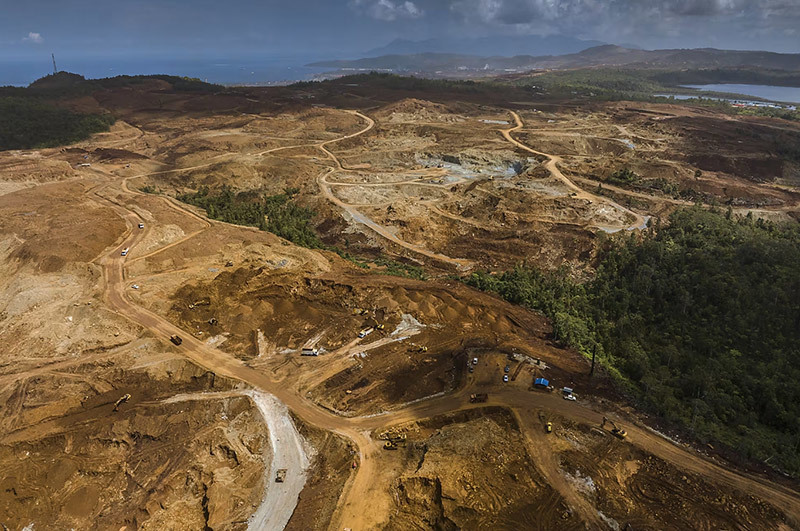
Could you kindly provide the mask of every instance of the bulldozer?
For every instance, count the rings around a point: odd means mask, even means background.
[[[121,404],[126,402],[130,400],[131,399],[131,395],[127,393],[126,393],[115,402],[113,410],[114,411],[116,412]]]
[[[627,432],[623,429],[617,426],[613,420],[606,418],[608,417],[603,417],[603,421],[601,424],[601,429],[604,429],[607,423],[612,426],[611,433],[616,437],[620,439],[625,439],[627,436]]]

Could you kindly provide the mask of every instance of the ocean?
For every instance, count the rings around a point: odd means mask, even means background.
[[[317,57],[217,58],[175,58],[167,56],[153,57],[101,58],[63,57],[56,54],[58,70],[80,74],[87,78],[100,78],[120,75],[165,74],[193,77],[212,83],[227,85],[256,85],[283,84],[294,81],[309,80],[316,74],[330,71],[330,68],[311,68],[302,65],[322,59]],[[52,73],[53,69],[50,54],[32,59],[0,59],[0,86],[26,86],[37,79]]]

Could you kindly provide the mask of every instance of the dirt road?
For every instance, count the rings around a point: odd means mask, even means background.
[[[523,418],[522,429],[535,445],[535,434],[527,434],[536,428],[535,424],[524,420],[536,410],[553,411],[574,421],[600,425],[603,414],[550,394],[530,392],[521,388],[507,388],[492,392],[489,404],[469,404],[466,388],[456,393],[427,400],[378,415],[345,418],[324,410],[266,374],[245,365],[235,357],[197,339],[160,316],[131,302],[126,296],[124,267],[126,259],[120,255],[120,248],[133,247],[142,239],[142,233],[133,229],[140,220],[136,213],[100,195],[97,200],[109,205],[128,223],[128,229],[122,240],[110,247],[99,261],[103,265],[105,286],[104,298],[108,307],[166,341],[170,335],[180,335],[184,342],[174,349],[198,365],[216,373],[247,383],[256,390],[272,394],[305,422],[348,438],[358,450],[361,465],[346,484],[330,526],[331,529],[351,528],[355,530],[371,529],[377,525],[391,506],[390,494],[373,484],[380,456],[380,446],[370,436],[370,432],[379,428],[470,408],[495,405],[513,408]],[[796,526],[800,526],[800,496],[787,488],[724,468],[672,443],[644,428],[630,426],[628,443],[637,445],[679,467],[735,489],[767,500],[788,514]],[[581,502],[562,492],[567,502],[581,512],[588,521],[593,521]],[[546,475],[557,473],[552,463],[532,455]],[[303,460],[295,453],[284,458],[294,466]],[[283,435],[281,442],[291,441],[289,446],[297,448],[297,441],[291,436]],[[280,495],[291,498],[299,483],[293,483],[291,489]],[[122,188],[122,193],[133,193]],[[334,157],[338,168],[341,163]]]
[[[319,144],[318,146],[334,163],[336,167],[321,174],[317,181],[324,197],[339,207],[348,212],[353,220],[368,227],[381,236],[415,253],[455,266],[461,270],[467,270],[473,267],[474,263],[469,260],[452,258],[405,241],[399,238],[385,227],[373,221],[353,206],[342,201],[335,196],[327,179],[333,173],[347,169],[342,164],[340,159],[328,149],[327,145],[364,134],[373,128],[375,124],[374,120],[359,112],[353,111],[355,115],[367,121],[367,127],[353,134],[344,137]]]
[[[285,405],[270,395],[257,391],[249,391],[245,393],[251,398],[261,413],[267,425],[272,451],[272,461],[265,474],[265,494],[261,504],[248,522],[248,530],[259,531],[269,529],[283,529],[291,517],[298,502],[298,498],[306,483],[308,470],[311,461],[306,450],[307,445],[293,423]],[[287,469],[285,479],[281,483],[274,481],[278,469]]]
[[[573,191],[575,198],[584,199],[592,203],[606,204],[619,211],[627,215],[632,217],[634,221],[625,227],[629,230],[646,228],[647,222],[645,217],[630,210],[607,198],[587,192],[578,186],[561,172],[558,165],[563,160],[559,156],[538,151],[514,139],[511,133],[522,129],[524,125],[518,114],[514,111],[510,111],[515,123],[515,127],[499,130],[505,139],[517,147],[534,154],[548,159],[545,165],[545,167],[553,177],[559,180],[569,189]],[[612,229],[620,227],[611,227],[603,226],[597,228],[606,229]]]

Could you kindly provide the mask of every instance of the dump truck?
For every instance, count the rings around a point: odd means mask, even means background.
[[[388,450],[397,450],[398,446],[396,442],[392,441],[388,441],[387,440],[383,446],[383,449]]]
[[[547,422],[545,425],[545,432],[549,434],[550,433],[552,433],[552,424],[551,422]]]
[[[470,402],[473,403],[482,403],[487,402],[488,398],[488,394],[484,393],[478,393],[474,394],[470,394]]]
[[[171,337],[170,335],[170,341],[177,346],[181,345],[182,343],[182,339],[180,336],[176,335],[172,335]]]
[[[284,482],[286,477],[287,469],[278,469],[276,473],[276,475],[275,482],[280,483]]]

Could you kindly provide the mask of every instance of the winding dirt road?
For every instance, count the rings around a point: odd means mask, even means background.
[[[364,134],[373,128],[375,124],[373,119],[357,111],[352,111],[353,114],[367,121],[367,126],[356,133],[322,143],[317,146],[334,162],[335,167],[325,172],[319,176],[317,181],[324,197],[336,205],[349,213],[353,220],[368,227],[381,236],[415,253],[455,266],[461,270],[473,268],[474,262],[464,259],[458,259],[434,252],[414,244],[405,241],[399,238],[385,227],[375,222],[352,205],[342,201],[333,194],[330,185],[346,185],[350,183],[331,183],[326,179],[335,172],[346,170],[337,156],[327,149],[327,145]],[[384,186],[388,186],[405,183],[388,183]]]
[[[630,210],[607,198],[587,192],[578,186],[561,172],[558,165],[563,160],[559,156],[538,151],[515,139],[511,133],[521,130],[524,125],[521,119],[517,113],[513,111],[509,111],[513,118],[515,123],[514,127],[500,130],[503,137],[515,146],[536,155],[547,158],[545,167],[552,176],[560,181],[575,194],[574,197],[587,200],[592,203],[606,204],[617,210],[626,214],[634,219],[632,223],[625,227],[630,230],[646,228],[647,222],[645,217]],[[598,228],[605,229],[613,229],[619,227],[598,226]]]
[[[373,430],[388,426],[484,405],[470,404],[466,396],[467,388],[457,393],[424,401],[401,409],[374,416],[348,418],[335,415],[302,398],[282,383],[273,380],[267,375],[247,366],[231,355],[197,340],[162,317],[132,303],[126,296],[123,268],[125,260],[118,252],[121,247],[134,247],[142,235],[132,229],[139,220],[137,215],[116,204],[108,202],[128,222],[129,230],[122,243],[113,247],[110,254],[101,260],[106,284],[105,301],[110,308],[161,338],[177,334],[185,339],[177,351],[198,365],[216,373],[244,382],[257,389],[274,395],[305,422],[351,439],[360,454],[360,468],[346,485],[330,529],[351,528],[355,530],[367,529],[378,524],[374,519],[382,516],[371,510],[380,496],[372,484],[381,448],[369,435]],[[800,522],[800,496],[789,489],[723,468],[671,443],[646,429],[631,426],[628,430],[630,442],[678,466],[734,488],[768,500],[786,512],[796,522]],[[552,395],[512,389],[504,389],[494,393],[488,405],[498,405],[513,408],[518,414],[529,415],[535,409],[550,410],[579,422],[599,424],[603,414]],[[587,507],[574,501],[569,504],[590,522],[596,517]],[[567,486],[554,485],[569,503],[574,497]],[[523,422],[522,427],[526,432],[531,429],[529,423]],[[545,470],[545,475],[552,474],[552,470]]]
[[[538,410],[551,411],[577,422],[599,425],[603,414],[573,402],[565,401],[551,394],[530,392],[519,388],[494,388],[488,404],[470,404],[467,397],[469,386],[451,394],[429,399],[385,413],[363,417],[341,417],[314,404],[283,383],[245,364],[233,356],[201,341],[171,323],[163,317],[133,303],[126,295],[125,264],[127,258],[120,255],[120,249],[128,247],[134,248],[142,238],[142,232],[134,229],[141,220],[136,213],[121,205],[97,194],[97,188],[89,192],[99,201],[110,206],[127,222],[128,229],[120,242],[109,248],[98,262],[102,265],[105,285],[104,300],[109,308],[165,341],[170,336],[176,334],[184,338],[180,347],[170,347],[196,364],[210,371],[246,383],[256,390],[272,394],[305,422],[348,438],[358,450],[360,465],[355,474],[347,481],[329,527],[335,531],[346,527],[359,531],[374,528],[387,513],[383,509],[391,508],[391,500],[383,485],[374,485],[381,453],[380,446],[370,435],[373,430],[466,409],[495,405],[511,408],[520,421],[520,426],[534,452],[532,458],[545,477],[554,478],[552,485],[585,521],[594,524],[597,520],[596,511],[575,494],[566,483],[557,481],[558,469],[551,453],[540,445],[535,432],[540,428],[533,419]],[[788,514],[794,526],[800,526],[800,495],[788,488],[724,468],[668,441],[643,427],[630,426],[628,441],[682,469],[699,474],[715,482],[768,501]],[[327,141],[319,146],[335,161],[337,170],[342,168],[341,162],[324,147],[334,141]],[[345,139],[370,130],[373,122],[367,118],[369,126]],[[557,158],[551,158],[550,168],[557,172]],[[180,212],[194,216],[181,207],[168,202]],[[521,127],[521,121],[517,120],[517,127],[507,130],[504,136]],[[122,183],[120,190],[126,194],[134,194]]]

